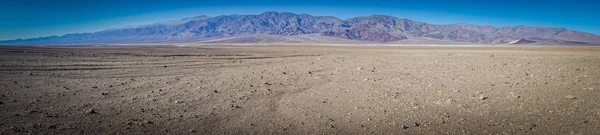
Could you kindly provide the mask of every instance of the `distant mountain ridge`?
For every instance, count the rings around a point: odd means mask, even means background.
[[[266,12],[258,15],[225,15],[213,17],[200,16],[173,21],[161,22],[149,25],[112,29],[90,33],[67,34],[62,36],[55,36],[25,39],[0,41],[3,44],[100,44],[123,43],[172,43],[201,42],[205,40],[231,42],[224,40],[214,40],[218,38],[223,38],[244,36],[245,39],[252,35],[270,35],[269,40],[277,40],[273,36],[289,36],[310,35],[328,37],[323,39],[332,39],[336,38],[371,43],[401,43],[405,40],[424,39],[432,39],[446,41],[482,44],[591,44],[600,45],[600,36],[589,33],[575,31],[563,28],[516,26],[517,27],[505,27],[481,26],[466,24],[437,25],[384,15],[374,15],[342,19],[330,16],[314,16],[306,14],[297,14],[285,12]],[[238,40],[235,41],[252,43],[256,40]],[[331,40],[333,42],[342,40]]]

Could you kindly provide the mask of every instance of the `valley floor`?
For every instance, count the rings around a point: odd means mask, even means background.
[[[6,47],[0,47],[0,134],[369,134],[600,134],[600,47],[504,47],[382,46],[378,47],[360,46],[122,46],[87,47]]]

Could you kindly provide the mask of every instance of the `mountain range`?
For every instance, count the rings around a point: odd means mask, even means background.
[[[200,16],[171,21],[161,22],[149,25],[112,29],[90,33],[80,33],[46,37],[0,41],[0,44],[119,44],[152,43],[288,43],[402,43],[408,43],[417,44],[421,43],[436,44],[445,44],[449,43],[462,44],[531,44],[584,45],[600,45],[600,36],[589,33],[575,31],[563,28],[519,26],[507,27],[480,26],[468,24],[458,24],[438,25],[385,15],[374,15],[342,19],[330,16],[314,16],[306,14],[299,14],[284,12],[267,12],[257,15],[225,15],[212,17],[206,16]]]

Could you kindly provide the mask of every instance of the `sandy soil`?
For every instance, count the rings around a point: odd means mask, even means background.
[[[303,46],[208,46],[180,47],[168,46],[115,46],[109,47],[52,48],[0,47],[0,134],[245,134],[497,134],[600,134],[600,48],[596,47],[361,47]]]

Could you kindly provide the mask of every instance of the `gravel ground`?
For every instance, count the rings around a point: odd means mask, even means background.
[[[46,47],[0,47],[0,134],[370,134],[600,134],[600,62],[600,47],[500,47],[386,46],[191,46],[184,47],[166,46]]]

